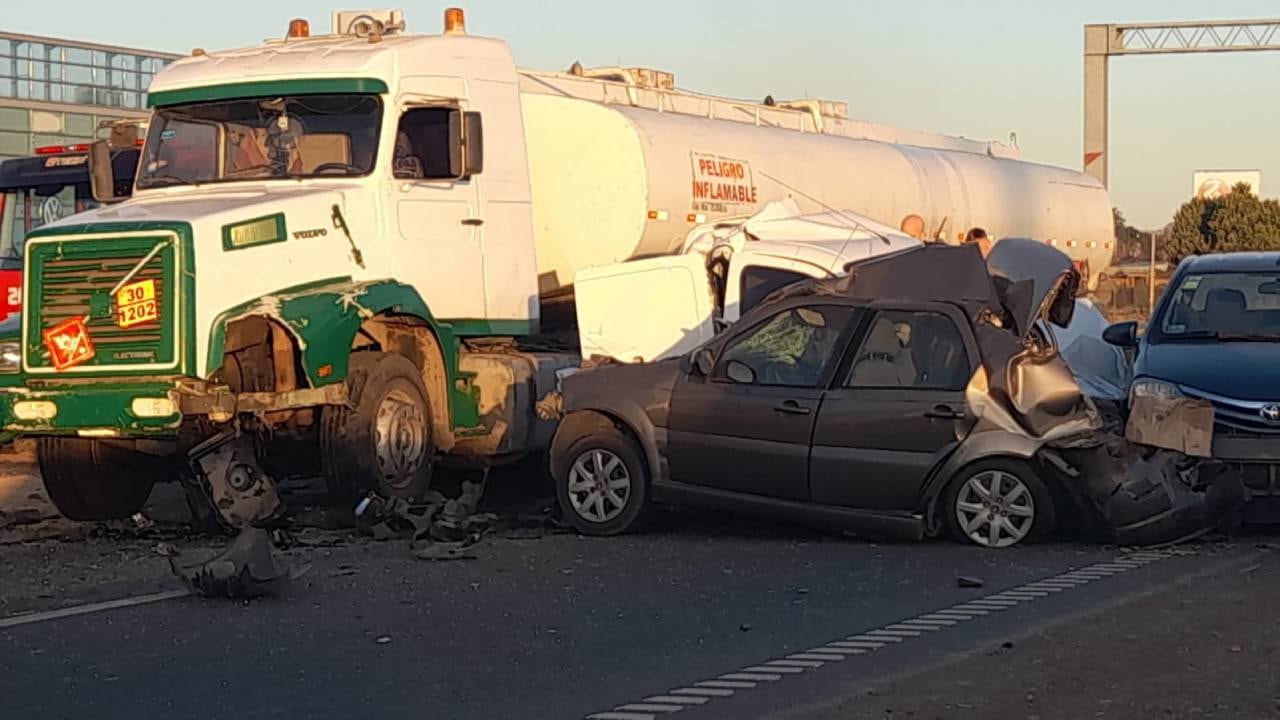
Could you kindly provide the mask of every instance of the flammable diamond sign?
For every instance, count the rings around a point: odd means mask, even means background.
[[[83,363],[94,357],[95,350],[83,318],[76,317],[67,320],[49,329],[44,331],[44,340],[55,368],[60,371]]]

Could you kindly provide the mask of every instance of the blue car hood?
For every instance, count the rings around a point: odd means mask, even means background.
[[[1228,398],[1247,400],[1280,400],[1280,342],[1208,342],[1204,343],[1175,342],[1143,345],[1137,361],[1135,377],[1152,377]]]

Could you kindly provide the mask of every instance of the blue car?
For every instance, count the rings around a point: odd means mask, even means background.
[[[1103,338],[1112,344],[1137,350],[1129,397],[1196,398],[1208,401],[1215,409],[1211,455],[1238,468],[1248,491],[1244,521],[1256,523],[1280,523],[1280,252],[1193,256],[1181,261],[1149,321],[1145,332],[1139,335],[1137,322],[1118,323],[1107,328]]]

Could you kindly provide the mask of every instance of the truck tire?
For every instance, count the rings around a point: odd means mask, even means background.
[[[420,371],[411,361],[401,355],[375,352],[359,352],[351,355],[346,382],[349,403],[344,406],[328,406],[323,409],[320,433],[321,466],[331,500],[337,504],[354,505],[362,495],[373,489],[386,496],[418,499],[429,489],[435,452],[430,401]]]
[[[37,445],[37,459],[45,487],[52,502],[65,517],[79,521],[96,521],[126,518],[140,511],[145,504],[157,479],[163,472],[163,464],[159,459],[121,447],[109,445],[99,440],[76,438],[40,438]]]

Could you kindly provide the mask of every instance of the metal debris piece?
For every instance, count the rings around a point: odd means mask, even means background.
[[[973,589],[983,588],[985,584],[983,580],[979,578],[968,576],[961,576],[957,578],[957,584],[958,588]]]
[[[246,525],[226,550],[207,560],[193,563],[184,563],[180,553],[172,544],[162,543],[155,550],[168,558],[171,570],[189,590],[204,597],[236,599],[280,594],[290,581],[302,576],[309,569],[309,565],[291,566],[277,562],[268,531]]]
[[[231,429],[202,442],[190,451],[191,466],[208,485],[215,506],[226,523],[236,528],[265,523],[280,516],[285,511],[272,479],[262,469],[256,458],[252,437]]]

